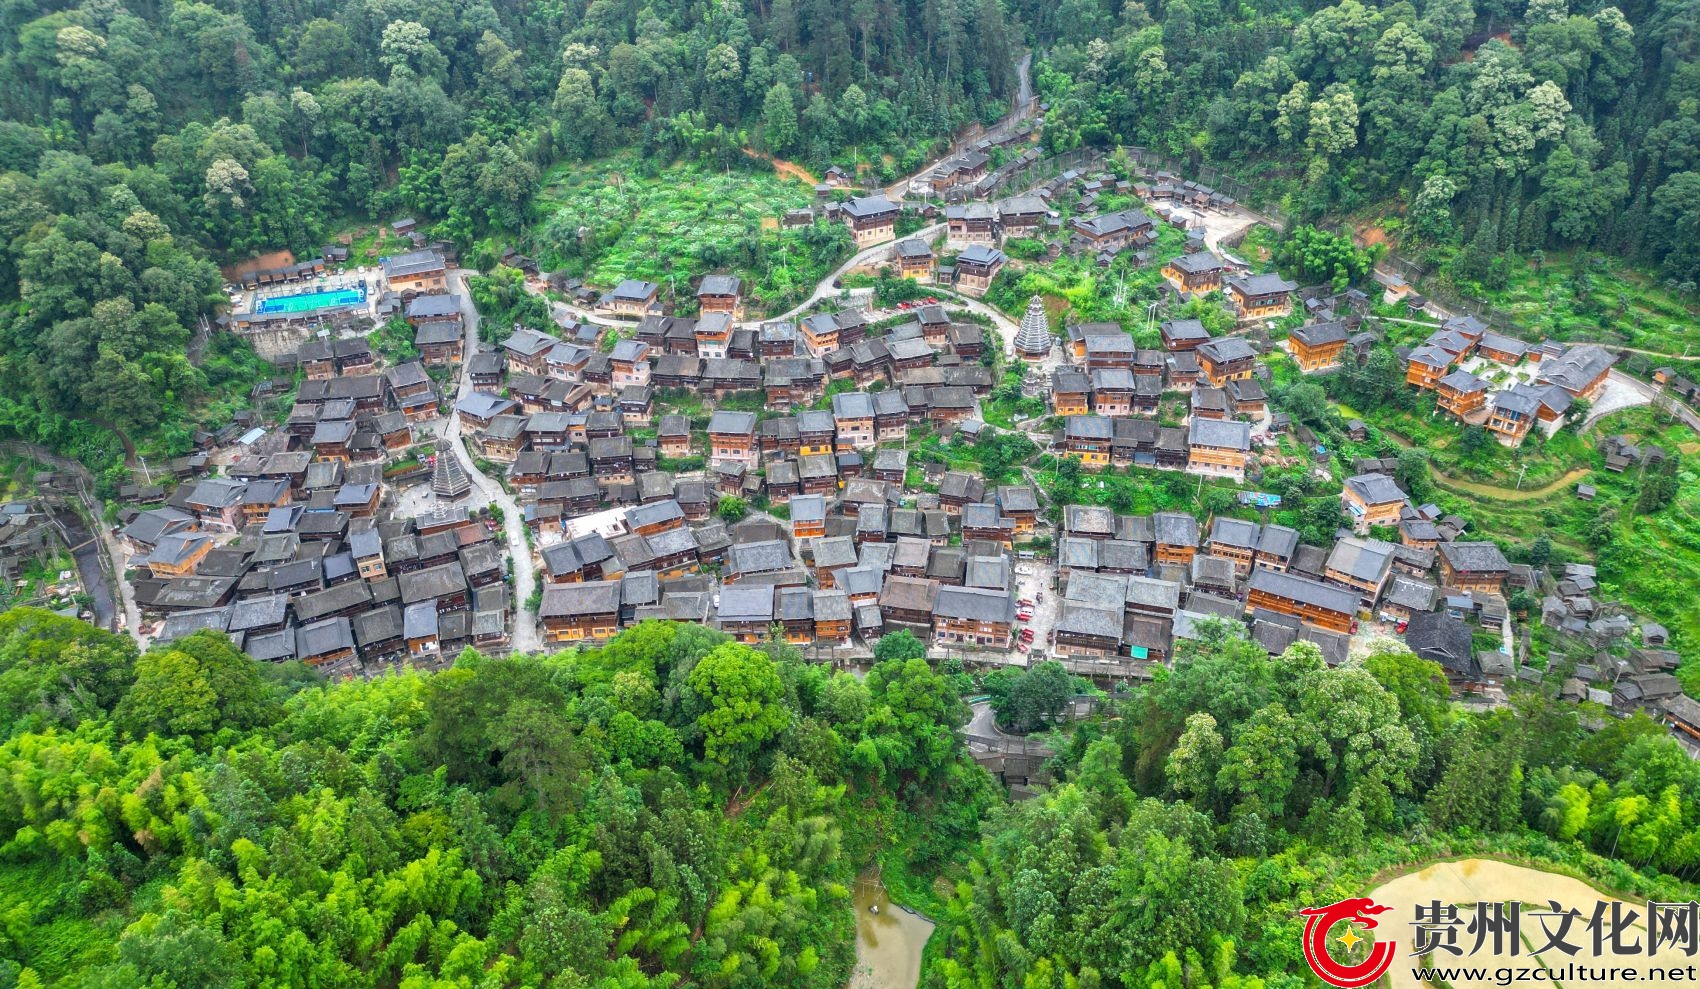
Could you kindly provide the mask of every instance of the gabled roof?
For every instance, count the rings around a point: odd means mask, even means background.
[[[1482,332],[1479,346],[1483,348],[1518,355],[1524,355],[1528,349],[1528,344],[1521,340],[1490,331]]]
[[[1137,230],[1155,225],[1149,216],[1142,211],[1135,209],[1084,218],[1076,218],[1069,223],[1073,228],[1090,237],[1103,237],[1126,230]]]
[[[879,606],[912,611],[931,612],[936,604],[940,587],[936,580],[899,576],[887,578],[879,596]]]
[[[722,410],[716,412],[711,416],[708,427],[710,433],[738,435],[752,435],[755,429],[757,418],[756,413]]]
[[[741,281],[738,277],[729,275],[706,275],[702,280],[697,291],[698,296],[709,295],[723,296],[728,295],[737,295],[741,287]]]
[[[968,264],[985,267],[990,267],[1004,262],[1007,258],[1002,251],[982,244],[970,245],[957,256],[957,265]]]
[[[889,201],[883,192],[864,197],[852,197],[839,208],[847,215],[853,218],[873,217],[896,212],[898,207]]]
[[[942,586],[939,590],[933,609],[934,614],[963,620],[1007,624],[1013,620],[1015,613],[1014,604],[1007,591],[972,587]]]
[[[1426,344],[1411,352],[1409,362],[1435,368],[1444,368],[1450,365],[1454,359],[1454,355],[1436,346]]]
[[[1325,564],[1327,570],[1373,584],[1379,585],[1390,573],[1394,556],[1393,545],[1377,540],[1366,540],[1353,537],[1339,540],[1332,549]]]
[[[1064,431],[1065,439],[1076,439],[1094,441],[1109,441],[1113,435],[1113,427],[1110,419],[1095,415],[1073,415],[1065,418]]]
[[[1278,273],[1266,273],[1242,276],[1229,279],[1229,285],[1248,295],[1266,295],[1294,291],[1298,285],[1283,278]],[[1345,339],[1342,329],[1341,340]]]
[[[1414,613],[1433,610],[1439,589],[1433,584],[1407,576],[1395,575],[1383,596],[1384,603],[1404,608]]]
[[[1393,479],[1383,474],[1372,473],[1356,475],[1348,478],[1343,484],[1368,505],[1389,504],[1406,500],[1407,496],[1395,483]]]
[[[1471,648],[1472,638],[1468,627],[1465,623],[1442,612],[1416,612],[1411,617],[1405,633],[1406,644],[1421,658],[1437,662],[1451,674],[1466,680],[1481,679]]]
[[[1260,539],[1260,526],[1256,523],[1224,516],[1218,516],[1212,520],[1209,539],[1212,545],[1222,545],[1254,550]]]
[[[1201,320],[1195,319],[1165,320],[1161,325],[1161,333],[1164,338],[1175,342],[1192,341],[1206,341],[1210,339],[1210,335]]]
[[[1516,414],[1523,417],[1534,415],[1540,406],[1540,393],[1531,387],[1523,385],[1518,385],[1495,393],[1492,398],[1492,404],[1495,410]]]
[[[457,412],[480,419],[489,419],[517,408],[517,404],[511,400],[487,393],[474,391],[458,402],[455,407]]]
[[[532,356],[551,349],[561,342],[554,337],[528,327],[519,327],[501,344],[504,350],[526,356]]]
[[[1572,394],[1581,393],[1596,377],[1604,373],[1616,363],[1617,357],[1603,348],[1588,343],[1571,347],[1555,360],[1550,359],[1542,362],[1538,382],[1559,385]]]
[[[658,292],[659,287],[656,283],[637,279],[624,279],[609,294],[612,298],[625,301],[645,301]]]
[[[1303,325],[1290,331],[1290,336],[1309,346],[1318,346],[1344,343],[1347,338],[1346,328],[1343,323],[1331,321]]]
[[[997,204],[996,208],[1000,216],[1007,215],[1023,215],[1048,214],[1050,210],[1044,199],[1036,195],[1017,195],[1004,200]]]
[[[1171,611],[1178,608],[1182,589],[1180,584],[1172,581],[1156,579],[1134,575],[1127,578],[1124,599],[1125,603],[1138,609],[1162,611]]]
[[[1038,508],[1037,493],[1033,487],[1026,485],[1003,485],[996,488],[996,501],[1005,513],[1026,512],[1036,512]]]
[[[1489,382],[1471,373],[1460,368],[1451,372],[1439,380],[1439,385],[1446,389],[1466,394],[1487,390],[1490,386]]]
[[[404,277],[443,269],[445,265],[442,255],[433,250],[421,250],[390,257],[382,258],[379,263],[387,278]]]
[[[1201,418],[1192,420],[1190,426],[1189,445],[1246,451],[1250,449],[1250,424],[1238,421]]]
[[[407,305],[406,314],[409,319],[428,319],[455,316],[459,314],[460,296],[453,294],[427,294],[414,297]]]
[[[1300,535],[1297,530],[1279,524],[1270,524],[1262,527],[1257,552],[1283,560],[1289,559],[1296,550],[1299,543]]]
[[[538,613],[540,618],[561,617],[575,617],[585,615],[605,615],[618,613],[621,602],[621,580],[604,580],[589,582],[545,585]]]
[[[223,508],[236,505],[240,503],[246,488],[245,482],[228,479],[214,478],[200,481],[191,493],[186,503],[191,507]]]
[[[762,573],[782,570],[792,565],[793,561],[789,542],[785,540],[767,540],[755,542],[733,544],[729,551],[728,567],[731,571],[742,574]]]
[[[1152,515],[1155,541],[1158,545],[1179,546],[1197,546],[1199,541],[1199,527],[1196,519],[1191,514],[1179,512],[1159,512]]]
[[[1441,556],[1455,570],[1473,573],[1509,573],[1510,565],[1497,545],[1491,542],[1454,542],[1439,543],[1438,550]]]
[[[345,649],[354,649],[354,640],[350,620],[344,616],[300,627],[296,631],[296,657],[300,659],[325,655]]]
[[[1118,609],[1071,601],[1065,601],[1055,629],[1060,632],[1119,641],[1122,635],[1123,623],[1123,613]]]
[[[213,542],[213,537],[208,534],[188,532],[179,532],[162,536],[147,559],[149,566],[180,566],[204,547]]]
[[[1173,260],[1171,264],[1180,271],[1195,274],[1227,269],[1227,265],[1221,258],[1209,251],[1205,251],[1184,255]]]
[[[1234,336],[1213,339],[1200,345],[1197,350],[1205,358],[1216,364],[1223,364],[1239,360],[1250,359],[1256,357],[1256,352],[1243,337]]]
[[[832,396],[832,416],[839,420],[872,418],[875,412],[873,398],[865,392],[844,392]]]
[[[933,257],[932,249],[926,242],[917,238],[908,238],[898,242],[895,246],[895,251],[900,258],[909,259],[929,259]]]
[[[141,513],[124,528],[123,533],[126,538],[143,545],[153,545],[165,534],[195,524],[195,517],[179,509],[167,507],[152,509]]]
[[[1355,591],[1308,579],[1289,573],[1275,571],[1260,566],[1253,569],[1248,584],[1249,590],[1265,592],[1274,596],[1307,604],[1338,614],[1353,615],[1358,610],[1359,594]]]

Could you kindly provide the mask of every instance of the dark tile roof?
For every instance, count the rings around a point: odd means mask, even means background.
[[[1341,614],[1353,615],[1357,612],[1359,596],[1357,592],[1294,575],[1271,570],[1263,567],[1254,567],[1247,588],[1265,592],[1275,596],[1312,605],[1325,610]]]

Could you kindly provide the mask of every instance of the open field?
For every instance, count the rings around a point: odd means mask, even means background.
[[[1340,405],[1341,415],[1361,419],[1380,433],[1384,440],[1378,442],[1374,432],[1366,443],[1346,443],[1341,452],[1348,457],[1391,455],[1387,440],[1399,447],[1417,446],[1427,451],[1441,483],[1488,496],[1526,501],[1525,490],[1555,490],[1563,479],[1573,477],[1578,469],[1591,470],[1603,461],[1593,447],[1594,440],[1564,429],[1549,438],[1536,429],[1519,449],[1506,448],[1490,437],[1471,449],[1458,423],[1433,411],[1433,395],[1423,394],[1417,411],[1381,406],[1358,410]]]
[[[628,277],[660,282],[665,299],[672,290],[687,300],[690,281],[709,271],[729,271],[745,279],[745,293],[764,308],[779,309],[804,296],[851,251],[848,235],[839,226],[780,231],[767,223],[790,209],[807,206],[814,200],[811,186],[762,171],[711,172],[694,165],[678,164],[648,175],[635,155],[620,155],[585,165],[559,165],[544,176],[537,209],[545,219],[532,232],[541,264],[548,270],[565,270],[596,286],[611,286]]]
[[[1693,342],[1687,331],[1696,318],[1693,306],[1657,282],[1656,276],[1619,259],[1588,253],[1551,251],[1539,265],[1526,260],[1514,267],[1508,284],[1504,289],[1478,291],[1468,286],[1449,286],[1469,299],[1480,299],[1511,314],[1530,336],[1623,345],[1681,357]]]
[[[1183,253],[1185,235],[1175,228],[1161,225],[1150,263],[1135,269],[1124,252],[1108,270],[1097,266],[1091,256],[1064,255],[1053,260],[1041,259],[1012,263],[995,280],[985,299],[1015,320],[1024,315],[1029,299],[1035,294],[1043,297],[1054,331],[1065,322],[1116,321],[1131,327],[1139,346],[1154,347],[1159,343],[1154,327],[1147,333],[1146,307],[1158,298],[1162,280],[1159,269],[1170,259]]]
[[[1578,442],[1586,444],[1584,452],[1561,477],[1531,490],[1527,482],[1521,492],[1512,488],[1513,475],[1501,478],[1496,492],[1494,482],[1469,482],[1442,475],[1434,476],[1437,504],[1470,520],[1472,533],[1524,550],[1542,536],[1552,544],[1557,559],[1597,562],[1603,600],[1617,600],[1669,627],[1680,647],[1700,641],[1700,614],[1692,606],[1692,589],[1700,580],[1700,487],[1692,470],[1684,466],[1674,502],[1653,514],[1637,512],[1636,501],[1643,480],[1641,467],[1618,474],[1604,470],[1594,445],[1603,435],[1624,434],[1641,444],[1657,444],[1673,452],[1694,441],[1694,433],[1682,424],[1663,422],[1652,409],[1643,407],[1603,416]],[[1680,673],[1691,690],[1700,685],[1700,666],[1689,662]],[[1582,501],[1575,494],[1576,483],[1591,483],[1597,490],[1593,501]]]
[[[1490,978],[1482,980],[1455,979],[1453,989],[1480,989],[1497,984],[1491,980],[1492,969],[1502,966],[1542,970],[1529,984],[1548,987],[1565,984],[1550,974],[1553,967],[1562,968],[1567,964],[1634,968],[1645,982],[1653,965],[1683,965],[1688,960],[1664,961],[1638,953],[1631,956],[1595,953],[1595,940],[1578,930],[1566,940],[1579,949],[1573,956],[1554,951],[1538,956],[1529,953],[1543,946],[1542,921],[1527,911],[1519,928],[1522,942],[1518,958],[1493,954],[1491,937],[1480,951],[1470,951],[1475,938],[1459,935],[1460,957],[1440,950],[1425,957],[1407,957],[1414,944],[1411,923],[1417,919],[1418,906],[1428,910],[1434,902],[1457,905],[1459,917],[1466,923],[1475,916],[1477,903],[1519,902],[1528,911],[1546,909],[1549,901],[1580,912],[1583,918],[1593,917],[1597,903],[1617,899],[1569,876],[1488,859],[1469,859],[1436,863],[1398,877],[1369,892],[1367,897],[1392,910],[1379,918],[1377,938],[1396,937],[1400,950],[1386,977],[1395,989],[1418,989],[1422,984],[1412,975],[1412,965],[1459,965],[1487,966]],[[1638,920],[1623,933],[1625,944],[1646,938],[1645,904],[1626,903],[1625,920],[1638,905]],[[1633,984],[1622,980],[1600,980],[1602,984],[1614,986]]]

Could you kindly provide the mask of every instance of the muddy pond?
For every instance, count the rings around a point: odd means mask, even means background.
[[[1644,951],[1630,956],[1595,955],[1590,931],[1583,929],[1599,902],[1617,899],[1571,876],[1488,859],[1437,862],[1394,878],[1366,894],[1376,902],[1395,909],[1386,916],[1397,919],[1391,926],[1400,943],[1400,954],[1379,984],[1390,984],[1393,989],[1423,989],[1411,970],[1412,965],[1462,965],[1486,967],[1485,978],[1453,978],[1452,989],[1489,989],[1499,984],[1492,974],[1497,966],[1536,969],[1524,982],[1543,989],[1568,989],[1579,981],[1566,982],[1556,974],[1568,964],[1636,969],[1639,977],[1587,979],[1589,987],[1625,987],[1648,980],[1647,970],[1656,965],[1687,964],[1692,960],[1666,947],[1657,958],[1648,958]],[[1462,957],[1438,951],[1428,960],[1408,957],[1414,942],[1410,924],[1418,906],[1436,902],[1459,905],[1459,915],[1467,924],[1479,902],[1519,901],[1525,911],[1549,910],[1549,900],[1580,913],[1568,941],[1580,949],[1573,957],[1556,949],[1536,956],[1530,953],[1544,944],[1543,919],[1526,911],[1520,924],[1521,947],[1516,957],[1498,957],[1486,945],[1480,953],[1470,952],[1475,939],[1462,930],[1457,938]],[[1638,911],[1637,920],[1630,922],[1624,941],[1646,943],[1645,903],[1625,902],[1625,908]]]
[[[856,917],[856,966],[848,985],[850,989],[915,989],[919,979],[923,949],[935,926],[931,921],[892,903],[876,871],[868,870],[858,878],[854,891],[854,909]]]

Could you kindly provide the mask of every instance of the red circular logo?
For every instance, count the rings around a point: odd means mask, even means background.
[[[1343,900],[1328,906],[1302,909],[1299,914],[1306,917],[1303,939],[1304,954],[1309,967],[1323,981],[1340,989],[1360,989],[1378,979],[1391,965],[1396,951],[1394,941],[1375,941],[1366,960],[1352,965],[1341,964],[1329,954],[1326,943],[1329,930],[1337,923],[1345,921],[1364,930],[1376,929],[1378,923],[1372,916],[1392,910],[1367,898],[1359,897]],[[1340,939],[1348,948],[1365,939],[1357,937],[1351,925]]]

